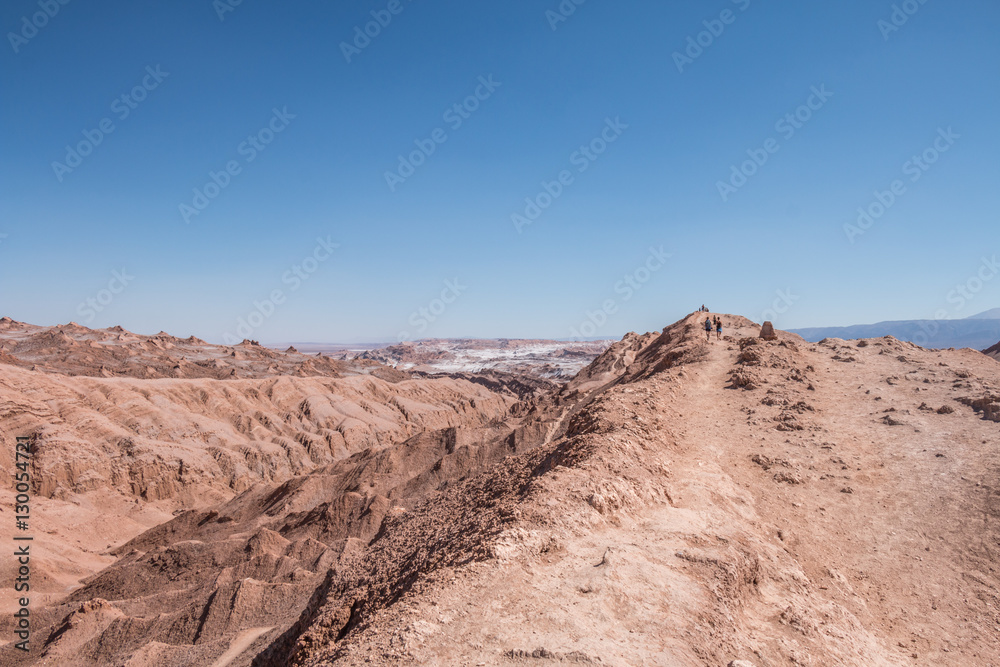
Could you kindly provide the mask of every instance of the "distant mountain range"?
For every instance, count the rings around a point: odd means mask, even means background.
[[[810,341],[817,342],[825,338],[855,339],[864,338],[877,338],[890,335],[900,340],[909,341],[928,348],[971,348],[982,350],[996,345],[1000,339],[1000,307],[964,319],[952,320],[916,320],[888,321],[871,324],[836,327],[820,327],[789,330]]]
[[[969,317],[968,319],[1000,319],[1000,308],[995,308]]]

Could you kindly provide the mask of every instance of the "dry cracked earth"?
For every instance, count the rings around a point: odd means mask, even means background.
[[[33,331],[6,319],[0,325],[0,463],[11,470],[15,435],[33,439],[34,458],[31,652],[0,646],[2,665],[242,666],[291,665],[604,665],[751,666],[906,665],[1000,666],[1000,437],[1000,362],[975,350],[927,350],[891,338],[811,344],[785,331],[766,341],[751,321],[723,314],[727,336],[706,341],[699,312],[656,333],[626,335],[566,383],[538,382],[503,374],[412,377],[368,359],[363,365],[307,359],[246,344],[227,349],[187,339],[114,340],[115,333]],[[12,593],[6,589],[0,637],[12,638]],[[0,525],[12,524],[10,492],[5,489]],[[37,334],[64,338],[21,348]],[[14,577],[10,558],[0,561],[5,583]]]

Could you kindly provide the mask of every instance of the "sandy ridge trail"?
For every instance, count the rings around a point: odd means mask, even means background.
[[[706,358],[690,367],[690,382],[676,409],[686,424],[677,441],[691,456],[678,459],[674,477],[685,481],[673,498],[679,508],[696,503],[709,511],[726,479],[745,491],[753,522],[773,535],[809,585],[812,604],[784,609],[777,622],[806,628],[817,620],[810,609],[835,605],[861,623],[872,649],[863,662],[852,662],[845,653],[840,664],[1000,664],[1000,628],[997,624],[997,533],[990,523],[997,515],[996,429],[976,420],[944,422],[911,408],[926,402],[908,398],[905,393],[921,395],[948,366],[936,360],[941,354],[894,341],[885,343],[895,352],[864,361],[840,355],[845,346],[831,340],[832,356],[810,355],[805,366],[816,379],[812,389],[796,394],[808,419],[798,418],[805,430],[774,431],[760,428],[759,401],[730,386],[730,371],[738,367],[739,347],[712,339]],[[753,623],[767,635],[768,610],[761,604]],[[782,483],[769,487],[760,483],[761,473],[775,470]],[[894,429],[873,418],[884,414],[907,420]],[[794,649],[794,640],[786,645],[793,660],[810,663]],[[756,650],[751,659],[765,660],[766,651]],[[859,364],[873,365],[882,360],[883,368],[868,370]],[[799,341],[800,350],[824,350]],[[967,351],[960,353],[974,361],[981,361]],[[914,382],[902,391],[886,391]],[[788,384],[771,392],[786,393]]]
[[[997,429],[975,419],[958,420],[915,409],[941,375],[953,376],[939,354],[889,339],[887,353],[865,360],[843,353],[857,344],[831,341],[824,346],[789,341],[803,353],[801,364],[813,379],[809,391],[788,392],[790,381],[766,390],[802,407],[792,425],[804,429],[774,432],[772,423],[763,422],[759,397],[730,386],[730,371],[739,366],[740,348],[712,339],[703,362],[691,365],[687,390],[675,406],[686,425],[677,442],[692,455],[678,460],[674,476],[685,481],[674,498],[680,508],[692,502],[711,510],[725,479],[742,489],[753,519],[792,560],[788,571],[807,582],[807,601],[792,603],[777,616],[778,623],[796,630],[784,647],[793,661],[810,664],[795,633],[808,637],[811,623],[819,633],[839,631],[823,625],[833,607],[860,624],[859,644],[871,644],[863,662],[841,653],[837,664],[1000,664],[1000,627],[997,623],[997,532],[990,524],[996,517]],[[767,627],[777,610],[760,604],[747,618],[761,635],[775,635]],[[761,484],[761,473],[775,472],[776,485]],[[750,658],[765,662],[768,651],[756,649]],[[881,416],[899,415],[896,427],[883,423]],[[958,354],[973,362],[982,360],[964,350]]]
[[[960,395],[997,384],[997,369],[969,351],[931,352],[892,339],[812,345],[784,332],[773,343],[756,341],[759,325],[726,315],[726,338],[706,342],[696,313],[640,351],[619,382],[611,382],[559,417],[569,426],[554,429],[553,453],[593,445],[580,460],[556,467],[532,482],[521,511],[536,518],[506,531],[493,549],[494,559],[449,569],[340,643],[337,650],[296,664],[397,664],[544,665],[570,663],[612,665],[726,665],[737,659],[758,667],[784,665],[1000,665],[996,512],[985,477],[996,472],[997,427],[955,401]],[[950,415],[916,409],[926,404],[956,406]],[[990,377],[956,383],[970,368]],[[885,415],[906,419],[906,426],[889,426]]]

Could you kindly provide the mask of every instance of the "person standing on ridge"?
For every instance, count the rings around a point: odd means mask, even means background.
[[[704,326],[706,333],[707,341],[711,341],[712,323],[710,319],[707,316],[705,321]]]
[[[717,339],[721,340],[722,328],[722,322],[721,317],[718,317],[716,321],[716,325]]]

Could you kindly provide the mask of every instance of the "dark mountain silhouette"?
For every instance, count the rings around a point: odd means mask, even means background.
[[[847,340],[882,337],[889,335],[901,340],[915,343],[924,347],[941,349],[948,348],[970,348],[981,350],[1000,340],[1000,308],[983,312],[964,319],[944,320],[915,320],[885,321],[873,324],[793,329],[789,330],[812,342],[817,342],[826,338],[837,338]]]

